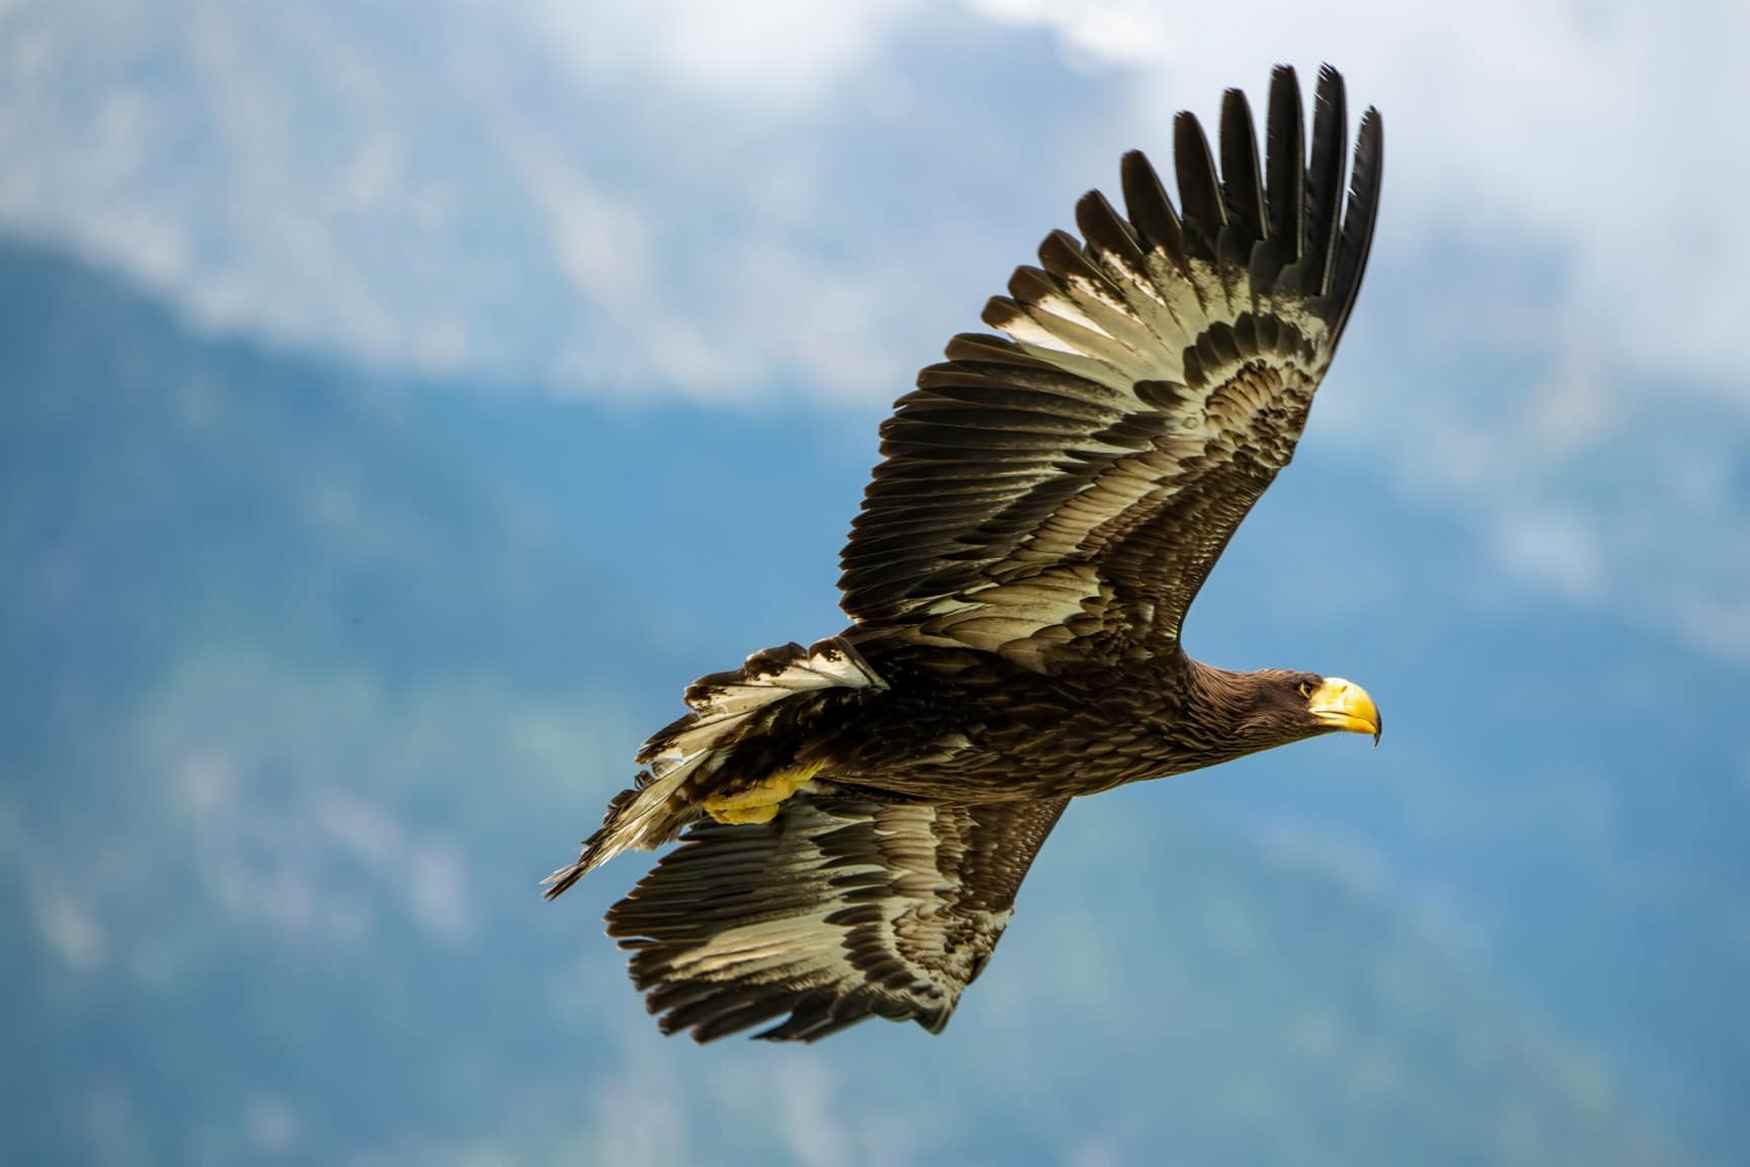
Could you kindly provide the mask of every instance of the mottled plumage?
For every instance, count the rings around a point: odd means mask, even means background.
[[[1247,99],[1231,89],[1222,104],[1218,163],[1196,118],[1181,113],[1173,129],[1177,208],[1140,152],[1122,159],[1123,216],[1095,191],[1076,205],[1082,241],[1056,230],[983,315],[1002,334],[957,335],[881,428],[882,455],[842,556],[844,605],[854,623],[832,639],[766,650],[687,689],[689,713],[645,743],[637,786],[617,796],[576,863],[551,877],[551,896],[618,852],[684,839],[608,916],[609,932],[634,952],[631,974],[666,1031],[689,1029],[700,1041],[779,1019],[761,1037],[814,1039],[874,1014],[940,1029],[1001,938],[1023,875],[1070,797],[1209,765],[1334,729],[1378,733],[1379,715],[1364,691],[1341,680],[1282,670],[1235,673],[1192,661],[1178,643],[1186,611],[1238,525],[1292,454],[1358,293],[1378,207],[1382,138],[1376,112],[1362,118],[1344,209],[1345,93],[1335,70],[1321,71],[1308,154],[1300,90],[1291,68],[1274,72],[1262,160]]]

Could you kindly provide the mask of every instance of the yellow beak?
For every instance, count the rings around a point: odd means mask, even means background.
[[[1382,720],[1370,695],[1361,687],[1341,678],[1332,677],[1325,680],[1308,698],[1308,709],[1319,722],[1334,729],[1372,735],[1376,747],[1382,731]]]

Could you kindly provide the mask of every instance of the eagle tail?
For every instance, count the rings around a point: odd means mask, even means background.
[[[552,873],[543,881],[548,899],[558,896],[593,869],[627,849],[650,850],[674,839],[683,828],[706,812],[705,799],[736,747],[773,731],[799,703],[792,699],[829,690],[879,690],[887,687],[855,648],[836,636],[806,647],[793,643],[763,650],[748,657],[742,668],[701,677],[688,688],[684,698],[691,711],[649,738],[635,759],[644,766],[633,787],[617,794],[609,803],[602,827],[585,840],[577,861]]]

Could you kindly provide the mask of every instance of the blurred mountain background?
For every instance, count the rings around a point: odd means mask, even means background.
[[[509,18],[483,6],[166,4],[0,4],[0,488],[5,700],[0,702],[0,987],[9,1005],[0,1148],[18,1162],[227,1163],[1688,1163],[1733,1162],[1749,1136],[1738,1084],[1750,1079],[1750,746],[1741,726],[1750,680],[1750,396],[1739,373],[1749,234],[1728,203],[1745,131],[1677,114],[1750,96],[1750,82],[1721,64],[1738,8],[1720,5],[1712,32],[1630,11],[1516,5],[1446,26],[1378,8],[1322,24],[1237,10],[1195,36],[1144,6],[1103,5],[1076,19],[1020,4],[745,7],[734,20],[676,1],[637,16],[555,4]],[[1114,185],[1117,153],[1140,143],[1164,159],[1175,107],[1212,111],[1222,83],[1261,87],[1271,60],[1332,58],[1387,116],[1387,206],[1368,287],[1299,456],[1236,539],[1191,616],[1192,652],[1227,666],[1283,664],[1354,676],[1390,721],[1382,749],[1331,739],[1076,804],[1041,855],[1002,949],[941,1038],[877,1022],[810,1049],[665,1041],[648,1021],[598,918],[648,860],[621,860],[550,906],[534,883],[568,858],[688,680],[766,645],[835,631],[834,558],[868,470],[884,408],[1089,184]],[[1544,45],[1534,81],[1506,46]]]

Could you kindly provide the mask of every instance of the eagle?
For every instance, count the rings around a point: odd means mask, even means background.
[[[685,1030],[702,1042],[761,1025],[760,1038],[812,1041],[876,1015],[940,1032],[1004,934],[1025,874],[1070,800],[1138,780],[1176,775],[1332,731],[1380,736],[1381,716],[1366,690],[1342,678],[1292,670],[1231,671],[1192,659],[1180,644],[1187,609],[1240,523],[1291,457],[1356,301],[1373,236],[1381,181],[1382,120],[1371,107],[1361,119],[1345,184],[1348,138],[1344,80],[1328,65],[1318,75],[1309,144],[1297,74],[1282,65],[1272,72],[1262,159],[1247,97],[1229,88],[1221,106],[1217,157],[1195,115],[1179,113],[1172,132],[1176,206],[1147,157],[1133,150],[1121,159],[1123,214],[1096,190],[1075,204],[1080,237],[1054,230],[981,315],[995,333],[957,334],[880,427],[880,456],[840,560],[847,629],[828,639],[767,649],[686,689],[687,713],[644,743],[634,786],[615,796],[575,862],[547,877],[550,898],[617,853],[679,841],[606,916],[608,934],[630,952],[630,975],[666,1034]]]

